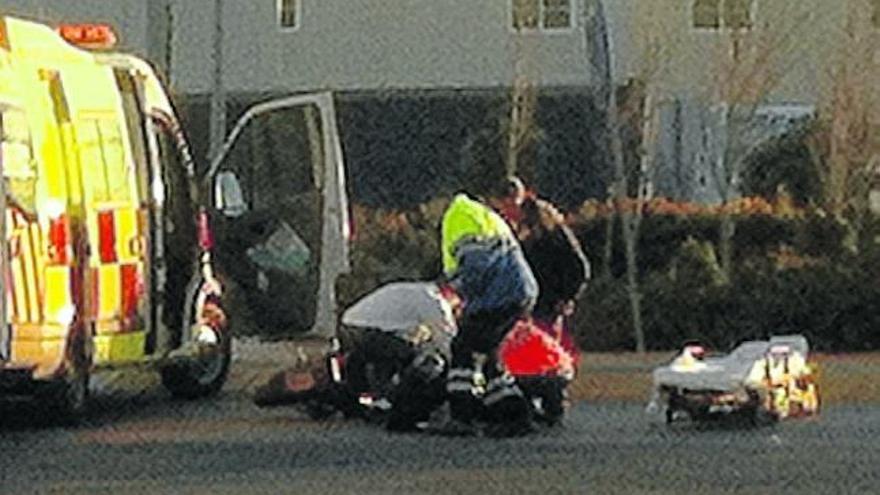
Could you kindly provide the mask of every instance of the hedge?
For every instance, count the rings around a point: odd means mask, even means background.
[[[880,251],[868,234],[857,256],[844,248],[847,227],[820,212],[802,212],[784,217],[766,214],[735,214],[737,226],[733,242],[736,268],[729,284],[720,284],[715,252],[720,222],[719,214],[674,215],[650,214],[644,217],[638,251],[646,336],[649,349],[675,349],[686,339],[698,339],[718,349],[729,348],[744,339],[791,332],[805,333],[817,349],[832,351],[880,350],[880,339],[875,337],[880,318]],[[440,273],[438,234],[443,202],[436,202],[407,213],[356,209],[357,237],[352,250],[352,273],[339,281],[339,301],[343,308],[382,284],[396,280],[432,279]],[[618,226],[616,225],[610,276],[599,276],[592,282],[580,305],[573,324],[579,341],[587,351],[615,351],[634,348],[630,309],[623,276],[625,266]],[[593,264],[595,273],[600,274],[608,215],[573,217],[573,226]]]
[[[648,349],[670,350],[689,340],[698,340],[715,349],[728,350],[743,340],[768,337],[775,334],[804,333],[815,349],[830,352],[846,352],[880,350],[877,330],[880,326],[880,287],[875,276],[833,266],[825,266],[806,269],[775,269],[750,266],[737,271],[730,285],[695,284],[686,279],[673,280],[666,274],[653,274],[642,282],[644,332]],[[592,284],[580,305],[573,326],[582,348],[594,351],[615,351],[634,348],[629,301],[622,281],[606,279]]]

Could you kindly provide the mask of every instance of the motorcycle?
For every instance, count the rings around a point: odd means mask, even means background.
[[[428,282],[396,282],[380,287],[348,308],[342,316],[339,337],[332,340],[327,351],[319,363],[299,363],[298,367],[279,372],[265,385],[257,390],[254,401],[259,406],[299,405],[314,419],[324,419],[338,412],[347,417],[356,417],[387,425],[403,421],[424,428],[432,413],[445,402],[445,379],[450,357],[450,344],[457,330],[456,322],[463,303],[450,286]],[[550,425],[559,424],[568,405],[567,388],[576,375],[578,354],[564,325],[565,314],[561,314],[552,322],[526,318],[516,321],[502,342],[494,359],[483,359],[485,363],[497,362],[500,373],[513,379],[527,398],[531,419]],[[472,391],[478,397],[486,392],[485,374],[479,371],[474,377]]]

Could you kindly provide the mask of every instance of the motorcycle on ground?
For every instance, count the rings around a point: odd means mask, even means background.
[[[256,392],[254,402],[261,407],[296,405],[302,408],[314,419],[324,419],[338,412],[347,417],[363,418],[371,422],[388,425],[404,423],[426,427],[431,417],[446,401],[445,381],[450,357],[450,344],[457,330],[456,321],[460,300],[450,287],[428,282],[396,282],[380,287],[354,304],[343,314],[339,337],[333,339],[320,362],[306,363],[278,373]],[[508,374],[522,390],[529,404],[531,419],[553,426],[562,420],[568,403],[566,390],[576,373],[577,354],[563,325],[564,316],[552,322],[539,321],[531,318],[518,320],[504,338],[494,359],[485,359],[486,364],[498,362],[499,372]],[[485,375],[478,371],[471,390],[478,398],[485,393]]]

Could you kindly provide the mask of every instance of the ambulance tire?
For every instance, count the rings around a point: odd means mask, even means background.
[[[75,366],[66,376],[57,380],[46,384],[44,388],[38,395],[37,399],[42,410],[44,419],[51,425],[67,426],[77,424],[84,416],[88,407],[90,374],[88,366]]]
[[[201,362],[196,358],[189,362],[170,365],[161,369],[161,380],[163,385],[175,398],[188,399],[195,399],[207,397],[218,393],[226,381],[231,361],[231,339],[224,332],[215,355],[210,360]]]
[[[177,363],[163,367],[160,372],[162,384],[175,398],[188,399],[195,399],[207,397],[218,393],[226,381],[228,374],[232,356],[232,338],[230,330],[228,325],[217,332],[219,340],[215,352],[207,357],[195,357],[183,363]]]

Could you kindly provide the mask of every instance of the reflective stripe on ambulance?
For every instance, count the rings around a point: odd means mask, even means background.
[[[97,256],[90,268],[91,300],[97,302],[92,314],[97,324],[97,333],[114,333],[140,330],[136,316],[138,303],[141,294],[142,276],[140,272],[137,242],[138,222],[136,209],[127,206],[101,210],[92,216],[95,249]]]
[[[29,221],[15,208],[7,208],[7,225],[10,225],[9,247],[10,267],[10,283],[7,293],[11,319],[12,323],[39,323],[41,319],[41,310],[39,302],[40,284],[37,266],[42,239],[38,223]]]

